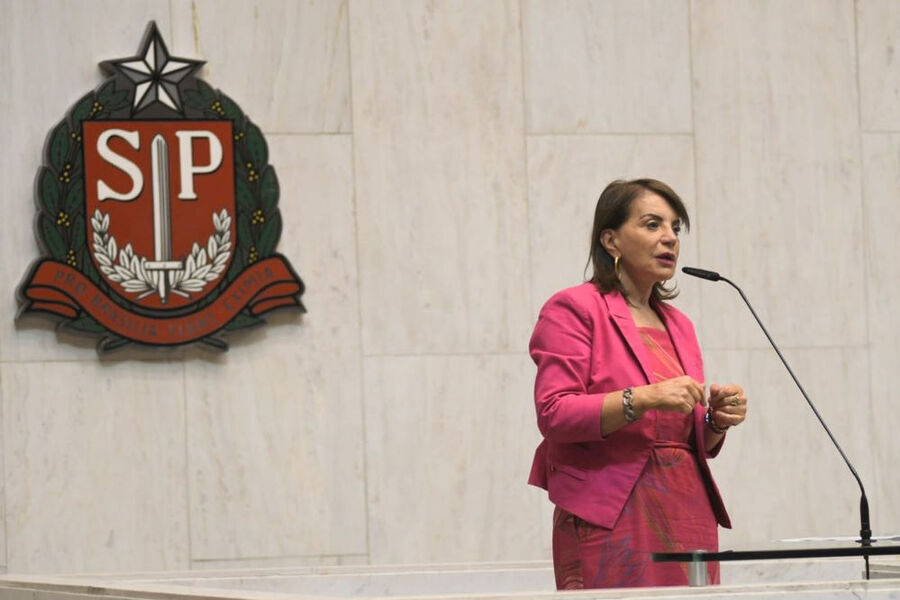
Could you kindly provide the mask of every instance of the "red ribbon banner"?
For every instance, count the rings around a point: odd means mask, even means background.
[[[63,263],[47,260],[38,264],[22,289],[22,294],[30,301],[23,312],[43,311],[74,320],[83,310],[109,331],[126,339],[150,345],[177,345],[199,340],[220,330],[246,307],[255,316],[283,306],[301,306],[299,297],[304,286],[281,255],[274,255],[254,264],[243,271],[210,304],[195,312],[175,317],[153,317],[134,312],[116,303],[81,272]]]

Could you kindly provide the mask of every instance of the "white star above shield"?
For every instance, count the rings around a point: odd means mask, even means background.
[[[153,24],[145,37],[138,55],[127,59],[108,61],[104,64],[115,69],[134,84],[134,95],[132,107],[132,113],[140,112],[157,102],[178,113],[182,113],[182,107],[179,86],[184,79],[202,66],[204,61],[193,60],[170,56],[156,26]]]

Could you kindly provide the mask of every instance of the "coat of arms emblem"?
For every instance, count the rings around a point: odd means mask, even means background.
[[[227,350],[221,333],[263,323],[262,314],[280,307],[300,308],[304,285],[286,259],[275,251],[281,232],[278,181],[261,131],[230,98],[194,75],[204,62],[170,56],[155,24],[151,22],[135,57],[101,63],[109,79],[79,100],[49,134],[36,184],[37,215],[36,232],[44,253],[30,268],[18,292],[19,314],[41,312],[61,318],[63,327],[102,336],[97,347],[100,352],[133,342],[153,346],[170,346],[199,342]]]

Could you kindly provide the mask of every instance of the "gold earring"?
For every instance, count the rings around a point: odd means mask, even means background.
[[[617,278],[621,277],[620,276],[619,269],[619,265],[620,257],[615,255],[614,260],[614,272]]]

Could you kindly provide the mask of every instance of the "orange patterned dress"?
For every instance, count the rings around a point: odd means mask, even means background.
[[[718,548],[717,525],[693,446],[693,416],[661,411],[657,417],[656,441],[651,456],[620,517],[612,530],[595,526],[559,508],[554,513],[553,548],[557,587],[563,589],[647,586],[687,585],[687,565],[680,563],[653,563],[650,553],[703,550],[716,552]],[[642,327],[638,329],[651,357],[653,383],[685,374],[668,334],[665,330]],[[709,583],[719,583],[719,563],[709,563]]]

